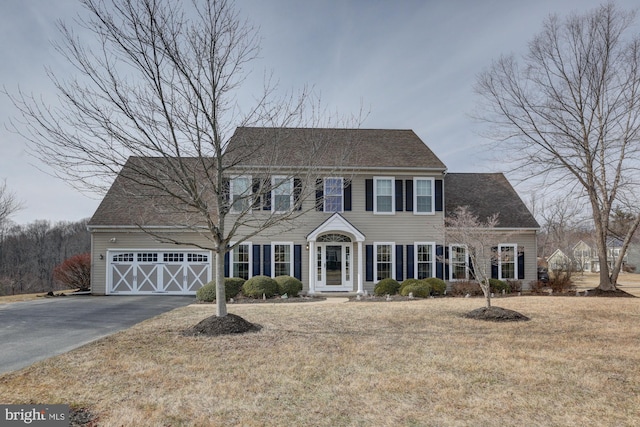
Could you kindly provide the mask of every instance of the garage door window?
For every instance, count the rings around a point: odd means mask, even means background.
[[[134,254],[132,253],[123,253],[119,254],[115,254],[113,257],[113,262],[133,262],[134,260]]]
[[[163,256],[164,262],[183,262],[184,260],[184,253],[164,253]]]
[[[191,253],[187,253],[187,261],[191,263],[192,262],[207,262],[209,261],[209,257],[207,255]]]
[[[140,262],[157,262],[158,260],[158,254],[156,253],[138,253],[137,257],[137,261]]]

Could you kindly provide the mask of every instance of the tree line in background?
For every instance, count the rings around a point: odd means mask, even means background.
[[[25,225],[19,225],[8,223],[0,224],[0,296],[6,295],[54,291],[62,289],[66,289],[70,286],[59,279],[63,277],[58,272],[58,281],[54,277],[54,270],[66,261],[76,256],[90,252],[90,236],[87,226],[88,219],[75,222],[59,222],[54,224],[45,220],[38,220]]]

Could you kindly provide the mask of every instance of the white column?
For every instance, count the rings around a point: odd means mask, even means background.
[[[362,241],[358,241],[357,243],[358,249],[358,273],[357,277],[358,283],[358,289],[357,293],[360,295],[364,294],[363,282],[362,278],[363,268],[362,244]]]
[[[308,294],[311,295],[315,294],[315,281],[316,273],[315,275],[316,270],[315,257],[315,241],[308,241],[309,249],[309,287]]]

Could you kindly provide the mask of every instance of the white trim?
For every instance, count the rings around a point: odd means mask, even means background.
[[[449,244],[449,275],[448,280],[450,281],[469,280],[469,250],[467,244]],[[464,248],[464,254],[465,278],[453,278],[454,273],[453,264],[453,255],[452,257],[454,247],[459,248]]]
[[[365,236],[340,214],[339,213],[335,213],[321,224],[309,234],[306,237],[308,242],[315,241],[322,234],[333,232],[339,232],[353,237],[354,240],[361,242],[365,240]]]
[[[323,178],[323,211],[331,213],[340,213],[344,212],[345,199],[344,194],[344,178],[339,176],[331,176]],[[341,190],[340,194],[341,206],[340,210],[335,211],[331,211],[327,210],[327,179],[340,180],[340,186]],[[336,195],[331,195],[334,196]]]
[[[390,278],[395,279],[396,275],[396,267],[395,246],[396,246],[395,242],[373,242],[374,249],[373,258],[373,262],[374,272],[373,270],[374,278],[374,284],[379,282],[377,275],[378,267],[377,269],[378,263],[378,247],[383,245],[387,245],[391,246],[391,273]]]
[[[253,197],[253,183],[251,175],[238,175],[229,178],[229,194],[230,212],[233,213],[251,212],[252,207],[254,202]],[[248,190],[247,188],[248,193],[244,197],[248,204],[248,210],[244,209],[238,210],[234,209],[234,195],[233,184],[235,179],[248,179],[249,183]],[[239,196],[243,196],[241,193]]]
[[[419,266],[418,257],[418,246],[420,245],[431,246],[431,269],[432,275],[428,277],[436,277],[436,242],[414,242],[414,271],[413,278],[418,279],[418,264]]]
[[[413,211],[414,215],[435,215],[435,178],[431,177],[413,177]],[[417,186],[417,181],[429,181],[431,185],[431,211],[419,212],[418,207],[417,199],[418,201]]]
[[[291,212],[294,208],[294,199],[295,185],[293,176],[283,175],[275,175],[271,177],[271,183],[272,187],[271,192],[271,212],[278,214]],[[276,210],[276,190],[284,188],[285,185],[288,186],[290,185],[289,202],[289,208],[286,210]],[[282,182],[276,186],[276,180],[281,180]]]
[[[247,280],[252,277],[253,269],[253,247],[252,242],[244,241],[235,246],[236,242],[231,242],[232,249],[229,250],[229,273],[230,277],[236,277],[233,276],[234,270],[234,251],[240,246],[245,245],[249,245],[248,258],[248,276]]]
[[[271,277],[276,277],[275,266],[275,246],[278,245],[289,246],[289,273],[286,275],[293,276],[294,274],[294,262],[295,264],[294,255],[294,242],[271,242],[271,261],[270,259],[271,267]]]
[[[518,245],[515,243],[506,243],[498,245],[498,280],[518,280]],[[504,247],[513,248],[513,252],[514,258],[513,257],[514,273],[514,278],[502,278],[502,251]]]
[[[395,215],[395,176],[373,176],[373,200],[374,214],[383,215]],[[383,180],[387,181],[391,181],[391,209],[388,213],[387,211],[381,212],[378,211],[378,207],[377,194],[378,190],[377,182]]]

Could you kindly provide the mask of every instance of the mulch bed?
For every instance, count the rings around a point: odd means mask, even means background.
[[[230,313],[223,317],[211,316],[203,320],[197,324],[183,331],[183,336],[214,336],[245,333],[250,332],[257,332],[261,330],[262,326],[247,321],[241,317]]]
[[[262,304],[267,303],[271,304],[278,303],[292,303],[315,302],[326,300],[326,297],[316,297],[302,296],[296,297],[282,298],[279,296],[274,297],[265,299],[259,298],[254,298],[246,297],[242,295],[238,295],[238,296],[227,302],[227,304],[231,305],[240,304]],[[215,301],[211,302],[197,301],[198,304],[215,304]]]
[[[528,321],[531,319],[518,312],[504,308],[492,306],[493,307],[484,307],[473,310],[470,312],[462,316],[470,319],[498,322],[507,322]]]

